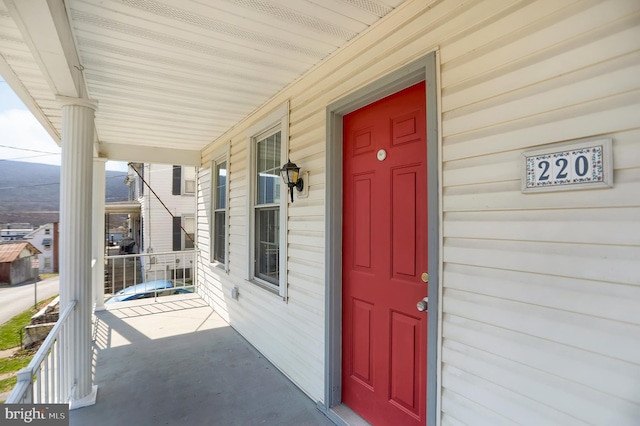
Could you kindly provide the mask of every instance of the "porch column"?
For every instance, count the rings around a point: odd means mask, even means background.
[[[74,299],[77,303],[71,316],[68,349],[63,355],[66,359],[66,365],[71,365],[71,374],[68,376],[74,389],[71,399],[71,409],[94,404],[98,387],[92,386],[92,361],[91,320],[93,303],[91,263],[92,243],[92,198],[94,123],[94,115],[97,103],[92,100],[60,96],[56,99],[62,104],[62,148],[60,200],[60,307],[61,311]]]
[[[92,238],[93,242],[92,259],[93,266],[92,271],[93,281],[93,291],[95,307],[95,311],[100,311],[105,309],[104,302],[104,268],[105,246],[105,195],[106,191],[105,184],[106,177],[105,166],[107,159],[101,158],[93,158],[93,192],[92,217],[93,231]]]

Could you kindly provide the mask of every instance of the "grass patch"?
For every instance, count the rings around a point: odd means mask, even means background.
[[[11,373],[19,370],[27,366],[32,359],[33,353],[27,356],[22,356],[7,358],[0,358],[0,374]]]
[[[0,393],[3,393],[11,391],[15,386],[17,382],[17,376],[14,375],[14,376],[3,379],[0,379]]]
[[[24,327],[30,323],[31,317],[38,311],[31,308],[15,316],[4,324],[0,326],[0,350],[5,350],[20,346],[20,334]],[[55,298],[53,297],[44,301],[43,301],[38,304],[38,309],[47,304]]]
[[[21,331],[23,331],[24,327],[30,323],[31,317],[37,312],[33,309],[30,309],[15,316],[0,327],[0,350],[5,350],[20,346],[21,341],[20,340]]]

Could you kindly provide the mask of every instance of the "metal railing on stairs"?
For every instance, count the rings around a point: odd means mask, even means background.
[[[72,369],[69,360],[68,352],[71,348],[70,316],[76,305],[76,301],[71,301],[60,315],[58,320],[28,365],[17,373],[17,383],[4,403],[11,404],[42,404],[67,403],[72,398],[73,390]]]

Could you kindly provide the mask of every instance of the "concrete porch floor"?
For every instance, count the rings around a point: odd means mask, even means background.
[[[96,405],[70,411],[70,426],[139,425],[333,425],[331,421],[320,412],[313,401],[291,382],[210,308],[201,298],[194,294],[161,297],[156,301],[149,299],[107,305],[109,310],[97,312],[94,327],[94,383],[99,386]]]

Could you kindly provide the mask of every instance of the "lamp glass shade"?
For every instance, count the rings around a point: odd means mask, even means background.
[[[300,167],[293,163],[289,160],[286,164],[282,166],[281,171],[281,175],[283,179],[288,186],[291,186],[296,184],[298,180]]]

